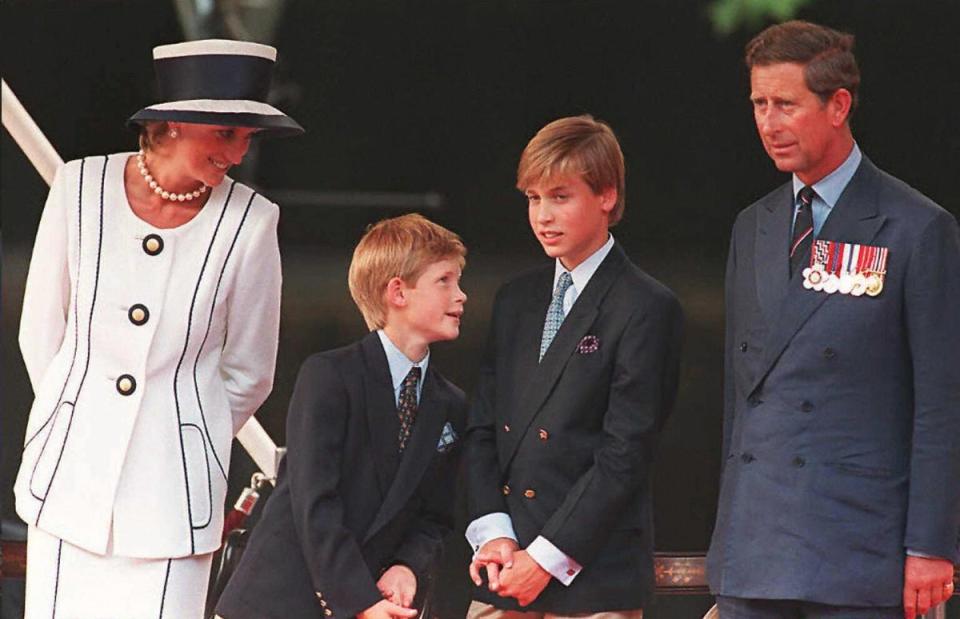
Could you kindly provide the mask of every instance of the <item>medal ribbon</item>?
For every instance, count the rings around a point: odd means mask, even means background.
[[[838,278],[842,265],[842,258],[843,244],[835,241],[830,241],[830,260],[828,264],[827,271],[828,273],[836,275]]]
[[[823,265],[826,272],[834,274],[838,276],[843,273],[854,275],[858,273],[875,273],[881,275],[886,274],[886,265],[890,249],[873,246],[818,240],[814,246],[811,258],[811,266],[818,264]]]
[[[889,250],[888,248],[878,248],[877,273],[882,275],[886,273],[886,267]]]
[[[856,273],[862,273],[866,264],[866,260],[870,250],[870,246],[858,246],[858,257],[856,269]]]
[[[823,240],[816,240],[812,249],[811,256],[811,262],[810,266],[812,267],[816,265],[824,265],[826,261],[828,250],[828,242]]]
[[[847,244],[844,249],[845,255],[843,274],[852,276],[859,273],[859,259],[862,247],[864,247],[858,244]]]

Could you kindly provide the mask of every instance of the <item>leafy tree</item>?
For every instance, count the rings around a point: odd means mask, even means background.
[[[779,22],[786,21],[795,17],[799,10],[805,6],[811,4],[812,0],[715,0],[708,8],[710,18],[716,31],[722,35],[728,35],[740,28],[745,27],[756,30],[767,20]]]

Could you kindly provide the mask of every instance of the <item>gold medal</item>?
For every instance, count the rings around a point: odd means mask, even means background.
[[[866,286],[865,290],[866,294],[872,297],[878,296],[881,292],[883,288],[883,279],[878,273],[870,273],[866,278]]]

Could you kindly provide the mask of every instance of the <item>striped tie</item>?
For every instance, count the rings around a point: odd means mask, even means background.
[[[812,207],[814,191],[810,186],[805,186],[798,192],[799,202],[794,223],[793,236],[790,246],[790,273],[791,277],[809,263],[813,237],[813,226]]]

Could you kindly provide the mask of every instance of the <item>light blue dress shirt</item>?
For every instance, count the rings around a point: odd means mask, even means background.
[[[383,330],[377,330],[386,355],[393,385],[395,401],[399,407],[400,391],[403,381],[412,367],[417,366],[421,368],[421,377],[417,385],[417,401],[419,401],[430,356],[429,349],[423,359],[417,362],[411,361],[390,339]]]
[[[606,243],[570,272],[572,284],[567,290],[564,297],[563,306],[564,317],[568,314],[574,303],[597,269],[613,247],[614,240],[611,234]],[[561,275],[566,269],[558,258],[555,267],[555,274],[551,290],[556,290],[557,283]]]
[[[855,142],[852,149],[844,162],[829,174],[814,184],[812,188],[815,193],[812,206],[812,211],[814,227],[814,237],[817,238],[828,216],[859,166],[863,155]],[[794,174],[792,178],[794,202],[794,210],[793,221],[795,222],[800,203],[798,193],[806,185]]]

